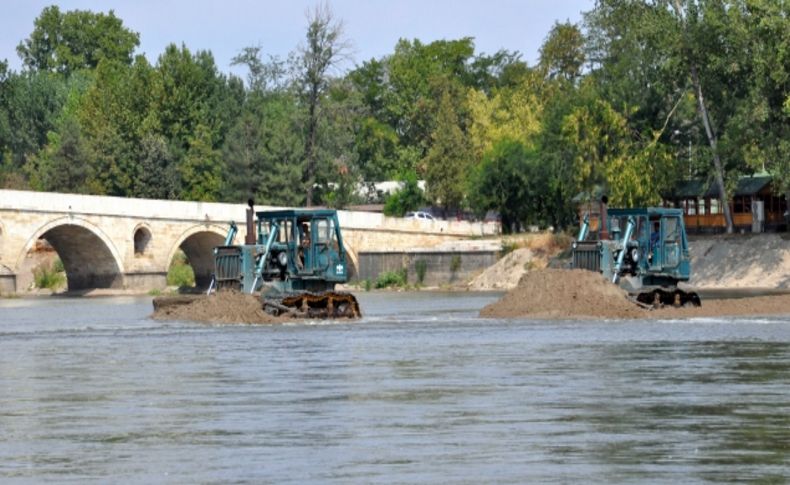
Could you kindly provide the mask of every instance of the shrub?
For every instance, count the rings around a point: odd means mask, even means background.
[[[415,268],[417,279],[419,284],[423,284],[427,268],[427,262],[424,260],[419,260],[415,262]]]
[[[193,269],[189,264],[184,253],[179,251],[174,258],[168,270],[167,279],[167,284],[171,286],[186,287],[193,287],[195,284],[195,277]]]
[[[54,263],[41,263],[33,269],[34,281],[37,288],[55,289],[64,285],[66,281],[66,277],[64,272],[56,270],[58,265]],[[62,263],[60,265],[62,268]]]
[[[390,271],[384,272],[378,275],[375,286],[376,288],[401,287],[405,286],[407,282],[407,270],[404,268],[397,271]]]
[[[403,184],[402,188],[393,193],[386,199],[383,211],[385,215],[401,217],[407,212],[417,210],[424,202],[424,196],[422,190],[419,188],[417,174],[413,171],[407,171],[398,177]]]
[[[461,263],[461,256],[456,254],[452,256],[450,266],[451,273],[455,273],[460,269]]]

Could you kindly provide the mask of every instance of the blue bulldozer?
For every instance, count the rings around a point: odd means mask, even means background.
[[[599,272],[608,280],[621,286],[637,304],[647,307],[659,307],[665,305],[681,306],[688,305],[700,306],[701,302],[698,293],[680,288],[679,283],[690,281],[691,271],[688,243],[681,209],[655,207],[623,209],[607,209],[605,196],[601,202],[595,230],[590,230],[591,223],[589,213],[584,217],[578,237],[572,244],[572,267]]]
[[[225,244],[214,249],[215,270],[208,292],[234,291],[259,295],[263,309],[269,314],[311,318],[356,318],[360,316],[359,304],[353,294],[334,290],[336,285],[347,282],[349,277],[349,257],[344,247],[342,235],[336,211],[327,209],[297,209],[262,211],[255,212],[251,200],[247,212],[247,237],[243,245],[234,245],[233,240],[237,231],[235,224],[231,225]]]

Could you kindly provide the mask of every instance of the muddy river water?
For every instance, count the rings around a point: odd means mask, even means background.
[[[567,321],[483,320],[476,313],[498,294],[361,293],[364,320],[354,323],[305,323],[271,326],[219,325],[152,321],[150,298],[0,300],[0,482],[199,483],[253,482],[258,483],[516,483],[556,481],[566,483],[621,482],[786,481],[790,476],[790,318],[724,318],[677,321]]]

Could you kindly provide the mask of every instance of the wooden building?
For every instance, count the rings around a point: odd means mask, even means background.
[[[771,176],[764,173],[740,177],[732,195],[730,207],[735,229],[756,232],[767,230],[784,230],[787,226],[785,215],[787,211],[787,202],[785,196],[774,192]],[[717,185],[698,178],[678,183],[673,191],[663,197],[665,206],[683,208],[686,229],[691,232],[722,232],[726,226],[723,211],[719,199]]]

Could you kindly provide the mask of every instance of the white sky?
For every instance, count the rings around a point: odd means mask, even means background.
[[[141,41],[136,53],[144,53],[153,64],[169,42],[183,43],[193,52],[199,49],[211,50],[220,71],[245,74],[243,68],[230,66],[230,59],[246,46],[261,45],[264,54],[274,54],[285,58],[302,40],[306,27],[305,13],[317,1],[297,0],[228,0],[224,1],[198,0],[71,0],[52,1],[30,0],[0,0],[0,59],[7,59],[12,69],[20,70],[21,62],[16,52],[16,46],[31,33],[35,19],[46,5],[57,4],[63,11],[78,9],[108,12],[111,8],[127,28],[139,33]],[[441,39],[456,39],[467,36],[475,37],[476,52],[492,53],[502,48],[519,51],[530,65],[536,64],[539,48],[555,21],[580,22],[582,12],[593,8],[594,0],[332,0],[329,4],[337,17],[343,20],[347,37],[353,43],[355,63],[390,54],[399,38],[416,39],[426,42]]]

